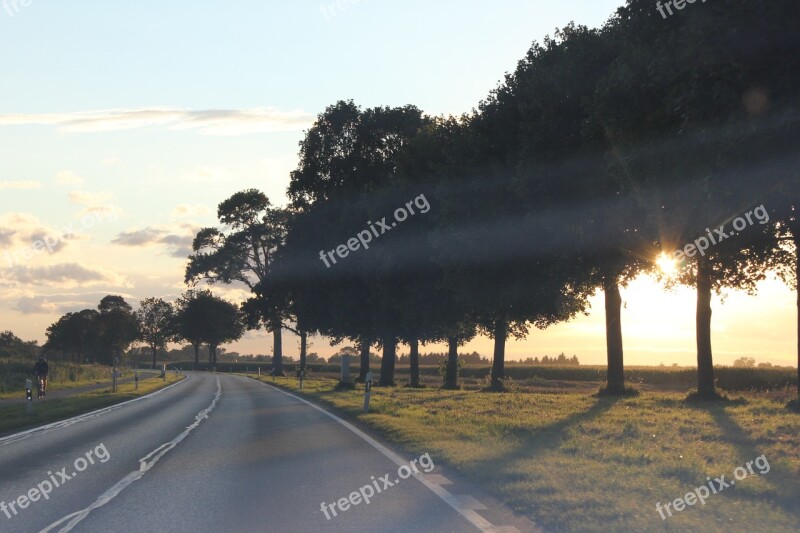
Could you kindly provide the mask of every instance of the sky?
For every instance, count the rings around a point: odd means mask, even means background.
[[[253,187],[264,191],[275,205],[282,205],[303,133],[327,106],[347,98],[364,107],[413,104],[433,115],[466,113],[475,107],[516,65],[531,45],[572,21],[595,28],[606,21],[623,0],[394,1],[390,0],[290,1],[108,1],[0,0],[0,330],[11,330],[24,339],[44,342],[46,328],[66,312],[95,307],[104,294],[121,294],[133,305],[151,295],[174,301],[185,289],[183,274],[191,240],[201,227],[215,226],[216,205],[237,191]],[[715,300],[712,334],[716,363],[727,364],[744,355],[775,364],[793,364],[796,343],[794,294],[779,282],[768,279],[755,297],[733,292]],[[644,277],[624,289],[623,331],[627,364],[694,364],[694,293],[689,287],[670,292]],[[590,365],[605,362],[603,298],[594,298],[591,314],[507,344],[508,359],[567,353]],[[271,334],[254,332],[227,348],[244,354],[272,352]],[[243,288],[214,286],[214,292],[237,302],[247,297]],[[477,338],[462,349],[491,356],[491,339]],[[310,349],[326,357],[339,349],[316,336]],[[297,340],[287,332],[283,349],[288,356],[298,353]],[[443,351],[445,347],[432,345],[422,351]]]

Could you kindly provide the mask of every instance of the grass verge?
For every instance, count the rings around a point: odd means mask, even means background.
[[[745,392],[745,401],[692,404],[680,393],[642,393],[636,397],[600,397],[574,392],[552,393],[452,391],[430,388],[374,387],[370,413],[362,414],[363,386],[353,391],[335,390],[336,380],[308,378],[301,392],[295,378],[277,378],[275,384],[315,400],[360,423],[412,453],[430,453],[434,460],[452,467],[548,531],[602,532],[611,531],[795,531],[800,520],[800,417],[784,408],[785,399]],[[742,479],[736,485],[662,521],[655,504],[671,502],[721,474],[732,480],[734,469],[763,455],[769,463],[769,471]]]
[[[142,396],[153,392],[178,381],[184,377],[168,373],[166,383],[159,376],[139,381],[139,390],[134,390],[134,383],[121,384],[115,393],[111,392],[110,387],[106,389],[100,389],[65,398],[32,402],[32,413],[27,414],[27,404],[18,404],[0,407],[0,436],[17,431],[65,419]]]

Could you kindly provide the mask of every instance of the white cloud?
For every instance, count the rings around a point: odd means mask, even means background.
[[[0,181],[0,190],[22,190],[37,189],[41,189],[42,187],[41,183],[37,181]]]
[[[211,209],[205,205],[197,204],[193,206],[186,204],[179,204],[171,211],[171,217],[176,218],[198,217],[207,215],[212,213]]]
[[[0,245],[3,249],[3,264],[14,264],[26,261],[31,257],[40,255],[45,250],[50,253],[57,253],[63,250],[68,241],[78,239],[72,230],[66,227],[62,228],[49,227],[40,221],[36,216],[26,213],[7,213],[0,216]],[[44,242],[46,247],[41,247]],[[28,259],[24,259],[27,255]]]
[[[37,267],[17,266],[4,270],[3,276],[6,280],[20,284],[60,286],[81,286],[106,285],[123,286],[128,285],[124,277],[110,271],[100,268],[89,268],[77,263],[61,263],[57,264]]]
[[[142,229],[135,229],[118,234],[111,242],[122,246],[133,247],[165,246],[169,251],[169,256],[185,259],[192,253],[191,246],[195,236],[201,227],[183,223],[171,226],[149,227]]]
[[[122,209],[112,204],[108,204],[104,205],[96,205],[84,208],[75,215],[75,218],[88,219],[94,218],[96,222],[104,219],[109,222],[117,220],[123,212]],[[88,222],[85,222],[84,226],[88,226]]]
[[[97,205],[106,203],[111,199],[112,195],[106,192],[97,192],[75,191],[69,192],[69,199],[71,203],[90,206],[99,206]]]
[[[73,172],[68,170],[63,170],[56,173],[55,183],[59,185],[67,185],[78,186],[84,184],[84,179]]]
[[[25,293],[19,296],[17,300],[15,309],[23,314],[64,314],[68,312],[76,312],[83,309],[94,309],[102,298],[107,295],[107,292],[80,292],[76,293],[66,292],[64,293],[56,293],[43,295],[34,293]],[[131,296],[127,294],[121,294],[131,303]]]
[[[149,127],[166,127],[172,130],[195,130],[204,135],[236,135],[271,132],[300,131],[309,127],[313,123],[315,116],[303,111],[280,111],[272,108],[189,110],[180,108],[160,107],[150,108],[97,110],[69,113],[37,114],[0,114],[0,126],[25,125],[46,125],[58,127],[61,131],[74,132],[94,132],[128,130]]]

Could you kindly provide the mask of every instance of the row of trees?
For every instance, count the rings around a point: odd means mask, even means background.
[[[195,363],[199,361],[199,350],[201,343],[208,346],[210,364],[216,364],[218,346],[241,338],[245,330],[245,320],[238,306],[214,295],[209,291],[197,291],[189,290],[174,305],[159,298],[149,298],[141,301],[139,309],[134,310],[122,296],[110,295],[103,298],[96,309],[88,309],[64,315],[47,329],[47,340],[43,348],[47,352],[60,354],[63,358],[81,362],[87,361],[113,364],[122,360],[123,355],[133,343],[140,342],[149,348],[155,369],[158,352],[166,347],[168,343],[186,341],[194,347]]]
[[[0,334],[0,358],[20,357],[32,359],[38,355],[40,348],[36,341],[24,341],[18,337],[11,331],[2,331]]]
[[[300,144],[300,165],[291,175],[289,208],[275,208],[260,191],[246,190],[221,203],[218,213],[222,228],[208,228],[198,233],[186,272],[186,282],[243,283],[252,294],[244,306],[250,328],[264,326],[273,333],[275,371],[282,371],[281,331],[288,328],[301,336],[301,364],[305,364],[307,335],[316,331],[338,342],[348,339],[358,346],[362,378],[370,368],[369,348],[382,347],[380,383],[393,384],[398,342],[410,345],[411,385],[418,385],[419,344],[447,342],[446,387],[457,387],[458,348],[481,332],[494,339],[492,387],[502,389],[506,341],[586,312],[588,298],[600,289],[605,297],[608,393],[625,394],[620,288],[639,275],[655,272],[667,285],[682,284],[696,287],[698,397],[716,398],[710,327],[712,293],[730,289],[752,292],[768,272],[776,272],[795,288],[800,270],[800,222],[796,215],[800,180],[796,171],[800,86],[800,37],[793,25],[800,19],[800,4],[787,0],[764,2],[721,0],[664,20],[647,0],[630,0],[600,29],[569,25],[530,49],[514,71],[472,112],[459,117],[430,117],[414,106],[363,108],[342,100],[324,110]],[[701,238],[714,243],[700,253],[687,247],[677,276],[667,277],[656,268],[657,262]],[[770,220],[731,232],[730,221],[763,204]],[[422,198],[431,209],[401,221],[396,210]],[[723,239],[715,229],[727,227],[728,237]]]

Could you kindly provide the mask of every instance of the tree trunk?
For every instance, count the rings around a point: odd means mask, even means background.
[[[307,333],[304,331],[300,331],[300,368],[301,372],[305,372],[307,363]]]
[[[453,337],[448,337],[448,357],[446,365],[445,379],[444,388],[454,390],[458,388],[458,343],[457,339]]]
[[[623,394],[624,388],[623,341],[621,327],[621,311],[622,303],[617,276],[608,276],[604,282],[607,355],[607,393],[612,394]]]
[[[508,334],[508,321],[504,319],[497,319],[494,324],[494,350],[492,367],[491,372],[491,387],[494,389],[502,389],[502,382],[501,380],[505,378],[504,371],[505,345]]]
[[[381,386],[395,386],[394,376],[395,372],[396,352],[397,339],[392,336],[384,338],[383,346],[383,353],[381,362],[380,383]]]
[[[792,228],[793,241],[796,247],[795,256],[795,263],[797,286],[797,329],[798,339],[797,350],[798,366],[797,383],[798,409],[800,409],[800,224],[795,224],[796,227]]]
[[[698,259],[697,288],[696,330],[698,377],[698,395],[703,398],[713,398],[715,394],[714,372],[711,342],[711,319],[712,315],[711,304],[712,275],[711,266],[706,259]]]
[[[195,342],[197,343],[193,343],[193,345],[195,356],[195,366],[199,365],[199,352],[200,342]]]
[[[157,347],[151,347],[153,359],[152,357],[152,368],[155,369],[157,368]]]
[[[368,341],[363,339],[359,341],[360,355],[360,367],[358,381],[364,383],[366,382],[366,377],[370,370],[370,349],[371,343]]]
[[[282,324],[279,322],[273,322],[272,327],[274,348],[273,349],[273,374],[276,376],[284,376],[283,362],[282,357]]]
[[[409,343],[410,352],[409,356],[410,370],[410,387],[420,387],[419,360],[419,341],[417,338],[413,338]]]

